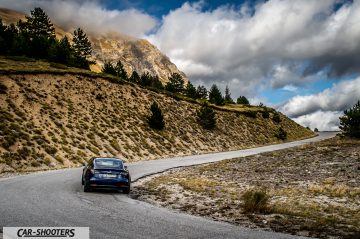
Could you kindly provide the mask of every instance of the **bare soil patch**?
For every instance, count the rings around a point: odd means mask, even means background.
[[[342,139],[336,136],[336,138],[304,146],[242,158],[233,159],[211,164],[171,170],[158,176],[150,177],[137,182],[132,193],[133,197],[158,205],[192,214],[211,218],[253,228],[258,228],[304,236],[324,238],[358,238],[360,229],[360,140]],[[242,196],[249,190],[265,191],[269,199],[265,213],[252,212],[244,213],[244,202]]]

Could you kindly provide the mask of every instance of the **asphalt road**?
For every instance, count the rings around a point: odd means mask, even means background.
[[[123,194],[114,192],[99,192],[83,193],[81,183],[81,168],[61,170],[38,173],[10,178],[0,180],[0,228],[7,226],[65,226],[90,227],[90,238],[244,238],[248,239],[257,238],[299,238],[290,235],[254,230],[232,225],[227,223],[218,222],[156,207],[140,201],[134,200]],[[163,171],[172,168],[217,161],[225,159],[250,155],[292,147],[332,137],[336,133],[322,133],[317,137],[295,142],[237,151],[181,157],[161,160],[140,162],[129,164],[129,168],[133,181],[145,176]]]

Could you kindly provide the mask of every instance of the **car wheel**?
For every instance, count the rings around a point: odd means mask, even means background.
[[[85,181],[84,184],[84,192],[90,192],[91,190],[90,183],[87,181]]]
[[[123,189],[123,193],[128,194],[130,193],[130,184],[127,188]]]

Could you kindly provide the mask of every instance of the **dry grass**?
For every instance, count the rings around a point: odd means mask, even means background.
[[[92,72],[60,66],[41,61],[11,59],[0,57],[0,71],[6,71],[5,75],[0,76],[1,83],[6,91],[0,94],[1,115],[0,130],[0,173],[78,166],[93,156],[113,156],[123,158],[129,162],[182,155],[240,149],[281,142],[273,136],[280,125],[289,132],[289,140],[312,136],[312,132],[307,130],[285,117],[279,125],[268,119],[263,119],[260,113],[255,119],[242,113],[226,110],[217,110],[217,128],[212,131],[203,130],[196,121],[196,112],[201,105],[172,97],[127,83],[119,84]],[[162,108],[166,124],[165,129],[159,132],[148,127],[147,120],[150,104],[155,99]],[[46,156],[50,158],[50,162],[36,160]],[[254,106],[246,108],[260,110]],[[25,146],[30,149],[24,151]],[[244,110],[244,106],[238,106]]]
[[[360,183],[359,179],[360,165],[360,140],[336,138],[304,146],[242,158],[235,159],[183,169],[172,170],[158,177],[154,177],[149,181],[139,182],[134,191],[135,196],[147,201],[158,204],[158,196],[157,187],[166,189],[161,197],[168,199],[160,201],[159,205],[188,212],[194,214],[252,227],[268,228],[274,230],[299,235],[326,238],[341,238],[350,237],[360,230]]]

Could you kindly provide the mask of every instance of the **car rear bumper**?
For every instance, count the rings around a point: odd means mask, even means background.
[[[130,184],[128,179],[120,178],[122,179],[115,178],[117,179],[101,179],[93,177],[91,178],[90,179],[90,187],[95,188],[115,188],[113,189],[120,188],[127,188],[131,185]]]

